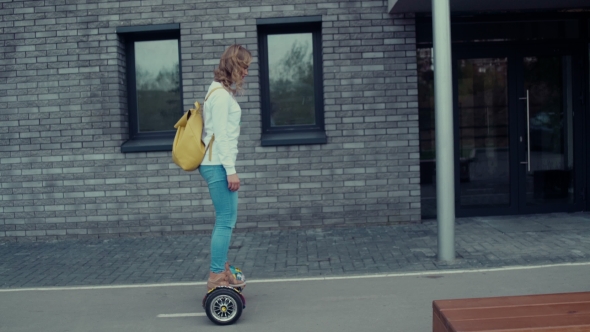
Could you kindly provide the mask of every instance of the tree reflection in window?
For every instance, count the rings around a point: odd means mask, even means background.
[[[178,40],[172,40],[144,41],[135,43],[135,72],[137,95],[137,99],[139,132],[150,132],[171,130],[182,113],[182,105],[180,91],[180,79],[178,47]]]
[[[272,127],[284,126],[315,125],[315,110],[312,33],[302,33],[300,34],[280,34],[268,36],[268,49],[270,92],[270,123]]]

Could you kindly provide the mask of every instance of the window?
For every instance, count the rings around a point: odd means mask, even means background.
[[[436,218],[436,202],[435,177],[436,173],[435,136],[434,82],[434,69],[433,48],[417,48],[417,55],[418,88],[419,122],[420,171],[421,201],[421,211],[423,219]]]
[[[260,72],[261,76],[262,140],[262,146],[305,144],[318,144],[327,142],[324,127],[321,39],[321,17],[262,19],[257,20],[259,39]]]
[[[117,29],[117,33],[122,36],[125,44],[126,69],[130,139],[121,146],[122,152],[158,151],[170,151],[175,131],[174,125],[183,113],[180,65],[180,55],[179,44],[180,36],[178,24],[131,27],[121,27]]]

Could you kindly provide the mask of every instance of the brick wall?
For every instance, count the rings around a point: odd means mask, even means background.
[[[230,1],[143,0],[139,1],[77,0],[0,1],[0,241],[28,241],[70,238],[103,238],[125,236],[176,234],[210,230],[215,218],[205,183],[197,172],[187,173],[171,164],[171,152],[121,153],[120,146],[128,137],[124,46],[115,29],[119,26],[179,23],[181,28],[181,48],[184,103],[188,109],[195,99],[202,100],[220,55],[228,44],[244,44],[255,56],[247,82],[247,92],[239,100],[243,112],[238,171],[243,183],[240,195],[238,229],[258,229],[420,221],[418,122],[414,22],[413,15],[387,15],[387,1],[266,0]],[[260,147],[261,128],[257,54],[257,18],[304,16],[322,16],[325,119],[328,144],[275,147]]]

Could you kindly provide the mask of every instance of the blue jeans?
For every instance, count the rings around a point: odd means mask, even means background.
[[[215,210],[216,219],[211,241],[211,256],[210,271],[214,273],[220,273],[225,270],[225,265],[231,240],[232,232],[237,220],[238,200],[238,191],[233,192],[228,189],[228,184],[226,172],[222,165],[203,165],[198,168],[208,185],[210,194]]]

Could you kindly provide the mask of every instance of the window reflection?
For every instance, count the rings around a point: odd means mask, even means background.
[[[528,134],[530,141],[528,154],[529,170],[526,181],[527,205],[542,205],[554,202],[573,203],[574,197],[573,177],[574,173],[573,140],[573,117],[571,83],[571,58],[558,56],[536,56],[523,58],[525,88],[529,93],[529,121]]]
[[[145,41],[135,42],[135,69],[137,97],[139,132],[149,132],[171,130],[181,114],[182,105],[180,91],[180,84],[178,40]]]
[[[504,206],[510,204],[509,143],[508,86],[508,58],[459,59],[458,74],[458,98],[460,141],[460,205],[465,206]]]
[[[417,50],[418,84],[419,112],[419,129],[420,151],[420,170],[422,219],[433,218],[436,216],[436,192],[434,186],[435,182],[435,138],[434,83],[433,48],[423,48]]]
[[[314,84],[312,33],[301,33],[299,34],[277,34],[268,36],[268,55],[270,90],[270,121],[271,127],[303,125],[315,125],[315,109]]]

